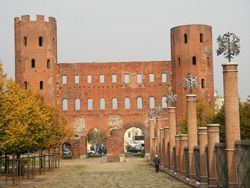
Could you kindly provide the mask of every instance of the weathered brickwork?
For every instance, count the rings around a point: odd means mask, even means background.
[[[158,106],[164,107],[164,112],[165,118],[167,118],[167,107],[165,103],[166,97],[173,88],[178,97],[177,104],[177,119],[179,123],[183,119],[185,112],[185,92],[182,86],[182,82],[186,75],[190,73],[198,77],[200,87],[197,91],[198,97],[203,97],[213,104],[213,73],[211,32],[211,27],[204,25],[192,25],[176,27],[171,30],[172,61],[117,62],[103,63],[98,62],[84,63],[57,63],[57,35],[56,20],[50,17],[47,22],[43,16],[37,16],[36,20],[31,21],[28,15],[20,18],[15,18],[15,41],[16,63],[16,82],[24,89],[31,88],[44,96],[47,102],[56,106],[66,118],[69,126],[75,129],[75,133],[79,140],[71,142],[73,149],[73,157],[78,158],[82,155],[86,155],[87,148],[86,135],[94,128],[101,128],[107,135],[107,149],[109,154],[116,158],[123,152],[124,146],[124,134],[127,129],[131,127],[137,127],[143,130],[145,138],[145,150],[147,154],[150,150],[149,131],[148,127],[149,123],[149,119],[147,115],[151,108]],[[161,126],[163,128],[168,127],[166,119]],[[183,39],[184,34],[187,34],[187,45]],[[196,56],[196,64],[192,62],[192,56]]]

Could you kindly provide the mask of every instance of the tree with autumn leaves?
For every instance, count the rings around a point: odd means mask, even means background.
[[[11,80],[6,80],[6,76],[3,71],[1,62],[0,65],[0,152],[7,154],[20,154],[28,152],[34,152],[40,149],[50,148],[54,148],[61,144],[62,140],[67,136],[66,123],[65,119],[59,113],[54,107],[50,107],[46,105],[43,98],[39,95],[34,94],[31,90],[23,90],[16,84]]]

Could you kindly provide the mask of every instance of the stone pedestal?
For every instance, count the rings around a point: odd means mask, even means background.
[[[216,176],[216,161],[215,144],[218,143],[219,143],[219,124],[208,124],[207,126],[208,150],[208,158],[209,176],[208,183],[209,187],[217,187],[216,185],[217,181]]]
[[[235,142],[240,139],[240,131],[239,110],[239,104],[238,87],[237,64],[223,64],[223,72],[224,94],[224,99],[225,115],[226,137],[227,163],[228,161],[228,175],[229,187],[235,187],[237,184],[236,162],[235,149]]]
[[[206,151],[206,146],[208,143],[207,131],[207,127],[198,127],[198,138],[199,142],[200,158],[200,169],[201,185],[207,185],[208,180],[207,171],[206,156],[205,149]]]
[[[176,118],[175,107],[168,107],[169,123],[169,135],[170,151],[170,169],[173,170],[174,170],[174,166],[173,151],[174,146],[175,148],[175,144],[176,128]]]
[[[181,175],[185,176],[185,164],[184,153],[184,149],[188,144],[188,138],[187,134],[179,134],[180,150],[180,156],[179,154],[180,162],[180,171]]]
[[[187,114],[188,132],[188,141],[189,159],[189,164],[190,174],[190,178],[194,178],[195,177],[195,173],[194,150],[194,146],[197,146],[198,144],[197,131],[197,124],[196,105],[196,95],[192,94],[190,94],[186,96],[187,98]]]

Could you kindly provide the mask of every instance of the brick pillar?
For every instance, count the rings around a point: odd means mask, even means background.
[[[195,148],[193,147],[198,145],[197,132],[197,125],[196,106],[196,95],[194,94],[190,94],[186,96],[187,98],[187,114],[188,132],[188,141],[189,159],[190,177],[190,178],[194,178],[195,176],[195,171],[194,167],[195,163],[194,160],[194,156],[193,149]]]
[[[164,164],[165,162],[165,167],[168,168],[169,168],[169,164],[168,153],[167,154],[168,150],[169,136],[169,127],[164,127],[164,132],[165,146],[165,158],[164,162],[165,160]]]
[[[180,173],[180,137],[181,136],[177,135],[175,137],[176,143],[175,141],[176,151],[176,172],[179,173]]]
[[[168,107],[169,123],[169,135],[170,151],[170,169],[173,170],[174,168],[174,163],[173,152],[173,148],[175,145],[176,128],[176,118],[175,107]]]
[[[218,143],[219,143],[219,124],[208,124],[207,126],[208,150],[208,157],[209,177],[208,181],[209,187],[217,187],[216,185],[217,181],[216,176],[216,155],[215,144]]]
[[[156,145],[155,147],[156,143],[155,145],[156,141],[156,139],[154,136],[152,139],[152,152],[151,157],[152,161],[155,156],[156,152]]]
[[[201,184],[203,185],[207,185],[208,180],[207,171],[206,152],[205,154],[206,146],[208,144],[207,127],[199,127],[198,130],[199,150],[200,148],[200,170]]]
[[[149,120],[150,135],[150,158],[151,160],[154,156],[154,148],[153,150],[154,146],[153,139],[155,137],[154,132],[154,128],[155,124],[154,126],[154,120],[152,119]]]
[[[164,137],[164,128],[160,128],[160,154],[159,152],[160,156],[160,159],[162,164],[160,165],[163,165],[163,161],[165,156],[164,155],[163,141]]]
[[[82,159],[87,157],[87,137],[85,136],[81,136],[80,141],[80,158]]]
[[[186,134],[179,134],[180,150],[179,156],[180,160],[180,171],[181,175],[185,176],[185,168],[184,149],[188,144],[188,135]]]
[[[160,155],[158,156],[160,157],[161,152],[160,148],[161,150],[161,144],[160,131],[162,124],[162,118],[161,116],[157,116],[156,119],[156,133],[157,131],[156,136],[156,145],[157,149],[156,154]]]
[[[228,161],[228,175],[229,187],[236,187],[237,185],[236,161],[235,150],[235,143],[236,141],[241,139],[240,136],[240,131],[239,110],[239,102],[238,87],[237,64],[223,64],[223,71],[224,93],[224,99],[225,115],[226,137],[227,163]]]

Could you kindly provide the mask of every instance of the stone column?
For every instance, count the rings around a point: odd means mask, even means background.
[[[187,98],[187,115],[188,133],[188,141],[189,159],[189,164],[190,174],[190,178],[194,178],[195,176],[195,171],[194,152],[193,154],[194,146],[198,146],[197,131],[197,124],[196,105],[196,95],[194,94],[190,94],[186,96]]]
[[[241,139],[240,136],[240,130],[239,109],[239,102],[238,87],[237,64],[223,64],[223,72],[224,94],[224,99],[225,115],[226,137],[227,162],[228,164],[228,175],[229,187],[235,187],[237,184],[236,161],[235,150],[235,143],[236,141]]]
[[[176,145],[176,172],[179,173],[180,173],[180,137],[181,136],[177,135],[175,137],[176,142],[175,147]]]
[[[179,154],[180,161],[180,171],[181,175],[185,176],[185,168],[184,149],[188,144],[188,135],[186,134],[179,134],[180,150],[180,156]]]
[[[216,185],[217,181],[216,176],[216,155],[215,144],[218,143],[219,143],[219,124],[208,124],[207,126],[208,144],[208,157],[209,177],[208,181],[209,187],[217,187]]]
[[[173,148],[175,145],[176,128],[176,118],[175,107],[168,107],[169,123],[169,135],[170,151],[170,169],[173,170],[174,168],[174,163],[173,152]]]
[[[164,134],[165,148],[165,158],[164,162],[165,160],[164,164],[165,162],[165,167],[168,168],[169,168],[169,164],[168,151],[169,136],[169,127],[164,127]]]
[[[207,173],[207,167],[206,156],[205,149],[206,151],[206,146],[208,143],[207,131],[207,127],[199,127],[198,130],[199,149],[200,151],[200,169],[201,185],[207,185],[208,180]]]

